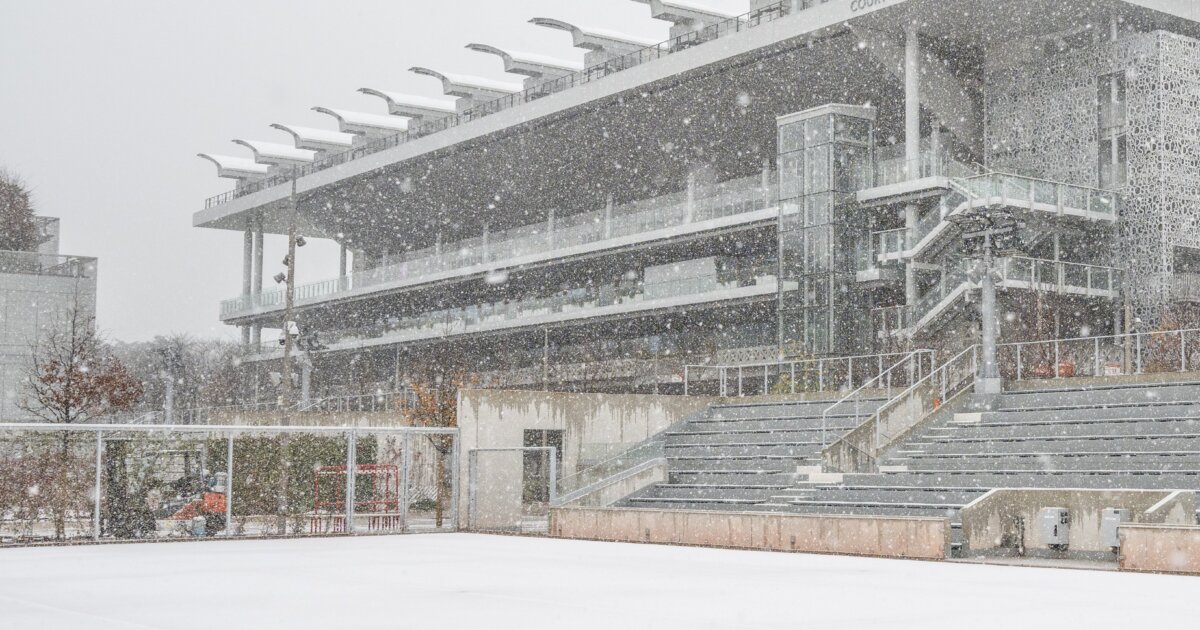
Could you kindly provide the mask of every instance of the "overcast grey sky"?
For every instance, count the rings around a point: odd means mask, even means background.
[[[62,252],[100,257],[99,324],[115,340],[140,340],[174,332],[234,338],[237,330],[219,323],[218,302],[240,292],[242,236],[235,232],[191,228],[191,217],[208,196],[232,189],[232,181],[217,179],[214,166],[194,156],[199,151],[246,156],[233,137],[290,143],[290,137],[267,126],[277,122],[332,128],[332,119],[308,110],[317,104],[385,114],[383,101],[354,92],[361,86],[427,95],[440,94],[436,81],[406,72],[414,64],[502,79],[500,59],[464,49],[472,41],[581,60],[568,35],[525,23],[540,15],[661,40],[667,36],[668,24],[649,19],[649,8],[632,0],[214,0],[199,2],[156,0],[3,0],[0,11],[0,165],[18,173],[33,187],[39,213],[62,218]],[[297,275],[300,282],[336,275],[336,250],[328,243],[305,247]],[[743,13],[749,0],[707,0],[705,4]],[[283,242],[267,237],[267,264],[283,256]]]

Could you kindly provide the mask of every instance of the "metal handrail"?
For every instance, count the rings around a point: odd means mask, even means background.
[[[1128,345],[1130,365],[1126,366],[1122,356],[1122,369],[1130,369],[1135,374],[1142,374],[1146,370],[1148,345],[1144,340],[1171,340],[1177,338],[1179,346],[1178,350],[1179,372],[1186,372],[1191,368],[1200,369],[1200,356],[1192,357],[1188,351],[1191,346],[1193,353],[1200,352],[1200,327],[1174,330],[1130,332],[1110,335],[1002,343],[997,346],[998,353],[1008,349],[1013,349],[1017,381],[1025,380],[1025,366],[1022,353],[1029,347],[1044,346],[1053,353],[1053,378],[1063,378],[1062,369],[1064,360],[1072,358],[1072,353],[1063,351],[1066,345],[1086,345],[1091,347],[1093,376],[1101,376],[1102,363],[1101,358],[1101,348],[1107,341],[1114,345]],[[1188,335],[1193,335],[1194,342],[1190,345],[1187,340]],[[1072,369],[1078,364],[1072,362]]]
[[[300,167],[293,172],[271,176],[255,182],[246,183],[230,191],[208,198],[205,203],[205,209],[323,170],[441,131],[563,91],[575,86],[585,84],[704,43],[790,15],[794,6],[791,0],[784,0],[775,4],[748,12],[710,25],[699,31],[690,32],[603,62],[574,73],[545,81],[533,87],[480,104],[471,110],[424,122],[413,121],[408,130],[329,156]]]
[[[825,366],[829,365],[836,366],[844,364],[847,368],[846,388],[853,388],[855,363],[870,359],[875,360],[880,373],[884,371],[883,361],[896,357],[903,357],[909,353],[897,352],[821,358],[733,364],[689,364],[684,366],[684,395],[690,395],[690,380],[693,372],[702,373],[709,370],[717,370],[721,388],[720,397],[729,396],[726,387],[729,371],[736,371],[738,380],[737,396],[743,396],[742,383],[748,371],[756,373],[749,375],[757,380],[760,376],[756,374],[760,371],[765,384],[769,380],[771,368],[778,368],[776,375],[788,374],[790,380],[790,393],[796,393],[796,380],[797,368],[803,370],[805,366],[817,365],[818,374],[818,391],[825,391]],[[843,381],[837,381],[839,386]]]
[[[835,447],[847,447],[852,448],[867,457],[873,469],[878,460],[880,429],[880,421],[885,413],[902,401],[910,397],[920,388],[930,383],[940,375],[942,379],[939,399],[934,406],[935,409],[952,396],[962,391],[962,385],[973,383],[978,362],[977,357],[979,346],[972,345],[941,365],[900,393],[891,398],[878,408],[863,422],[823,449],[823,458],[828,462]],[[947,382],[946,376],[950,368],[968,354],[971,358],[970,378],[961,383],[952,385]],[[871,430],[871,446],[874,452],[870,452],[858,446],[851,441],[851,436],[867,429]],[[949,390],[953,387],[954,391]]]
[[[855,408],[854,416],[856,420],[859,416],[858,395],[870,387],[877,389],[887,375],[887,396],[891,395],[891,372],[903,365],[913,366],[912,361],[916,357],[916,371],[919,379],[922,366],[921,357],[927,355],[931,357],[937,356],[933,350],[919,349],[910,352],[884,371],[824,409],[821,418],[821,433],[822,447],[827,446],[827,425],[828,417],[832,410],[854,396]]]

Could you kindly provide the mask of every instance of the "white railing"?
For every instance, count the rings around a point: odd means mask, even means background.
[[[863,405],[868,399],[877,398],[883,393],[885,400],[890,400],[893,394],[893,387],[907,387],[924,378],[924,374],[933,369],[936,353],[931,350],[915,350],[905,355],[885,370],[832,404],[822,411],[821,428],[821,441],[823,449],[828,443],[827,438],[828,418],[838,407],[852,403],[854,407],[854,419],[857,423]]]
[[[95,418],[88,421],[99,424],[178,425],[202,426],[227,422],[239,416],[249,415],[261,419],[272,419],[281,414],[368,412],[396,412],[402,415],[416,406],[416,394],[411,388],[397,391],[357,395],[339,395],[315,398],[307,402],[299,402],[287,407],[282,407],[277,400],[206,407],[184,408],[172,410],[170,414],[163,410],[145,410],[125,412]]]
[[[1200,329],[1177,330],[1083,337],[1068,339],[1005,343],[999,344],[997,358],[1003,378],[1018,381],[1036,379],[1115,376],[1133,374],[1200,371]]]
[[[684,367],[684,395],[711,395],[725,397],[756,395],[852,390],[886,372],[888,367],[901,360],[910,353],[891,353],[778,361],[729,365],[715,365],[693,364]]]
[[[716,273],[652,283],[624,281],[608,285],[575,288],[552,295],[477,304],[402,317],[389,317],[370,325],[351,329],[318,332],[317,339],[326,348],[343,349],[378,340],[388,343],[459,335],[545,323],[549,316],[560,315],[565,319],[577,312],[579,317],[603,307],[622,307],[630,310],[650,308],[653,304],[673,304],[679,298],[699,299],[709,295],[713,301],[748,295],[770,295],[775,293],[777,265],[771,264],[743,268],[742,272]],[[283,350],[278,342],[264,341],[257,347],[248,348],[249,353],[272,355]]]
[[[619,206],[611,211],[603,210],[562,217],[553,223],[541,222],[435,247],[410,252],[377,267],[334,278],[298,285],[295,289],[297,305],[309,304],[367,288],[398,284],[417,284],[445,273],[486,265],[500,269],[517,264],[519,258],[531,256],[555,257],[555,253],[588,244],[764,210],[777,204],[777,184],[763,188],[761,174],[720,183],[702,192],[690,207],[685,193],[678,193]],[[284,304],[285,290],[281,288],[224,300],[220,310],[222,317],[245,313],[261,308],[279,308]]]
[[[1107,266],[1020,257],[1009,257],[997,260],[997,269],[1001,276],[1000,287],[1030,289],[1058,293],[1113,298],[1119,293],[1122,281],[1122,270]],[[975,289],[979,284],[969,279],[964,267],[973,261],[964,261],[963,265],[950,268],[944,279],[929,289],[919,297],[909,320],[914,325],[920,324],[944,300],[962,289]]]
[[[877,470],[878,453],[894,439],[917,424],[929,414],[968,389],[974,382],[978,364],[978,346],[971,346],[946,362],[879,407],[862,423],[823,450],[823,460],[828,469],[841,472],[872,472]]]
[[[1200,273],[1182,273],[1174,275],[1172,289],[1172,297],[1175,301],[1190,302],[1200,302]]]

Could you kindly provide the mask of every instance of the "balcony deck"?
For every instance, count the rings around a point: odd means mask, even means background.
[[[431,249],[418,251],[395,263],[350,275],[296,286],[296,305],[303,307],[386,294],[413,288],[479,277],[498,271],[532,267],[661,242],[676,242],[702,235],[773,222],[778,215],[776,186],[760,187],[761,178],[747,178],[719,184],[711,194],[694,201],[690,209],[685,196],[673,195],[631,204],[609,212],[599,211],[567,217],[551,232],[545,222],[512,229],[500,235],[491,235],[486,245],[480,239],[443,245],[440,252]],[[254,295],[243,295],[221,303],[221,319],[231,323],[283,311],[285,290],[277,289]]]
[[[778,287],[773,265],[759,270],[749,282],[733,280],[714,284],[711,278],[688,278],[642,287],[639,293],[612,300],[599,296],[596,292],[547,298],[534,298],[511,303],[489,304],[425,314],[396,322],[390,329],[374,332],[347,331],[321,334],[322,352],[354,350],[405,343],[429,342],[447,338],[512,331],[534,327],[560,326],[584,320],[598,320],[628,317],[706,304],[733,303],[776,298]],[[277,340],[260,344],[246,360],[254,361],[271,360],[283,355]]]

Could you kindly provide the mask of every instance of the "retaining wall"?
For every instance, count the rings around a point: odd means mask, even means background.
[[[555,508],[550,513],[550,535],[555,537],[623,542],[641,542],[716,547],[938,560],[947,558],[950,539],[949,520],[942,518],[804,515],[765,513],[604,508]]]

